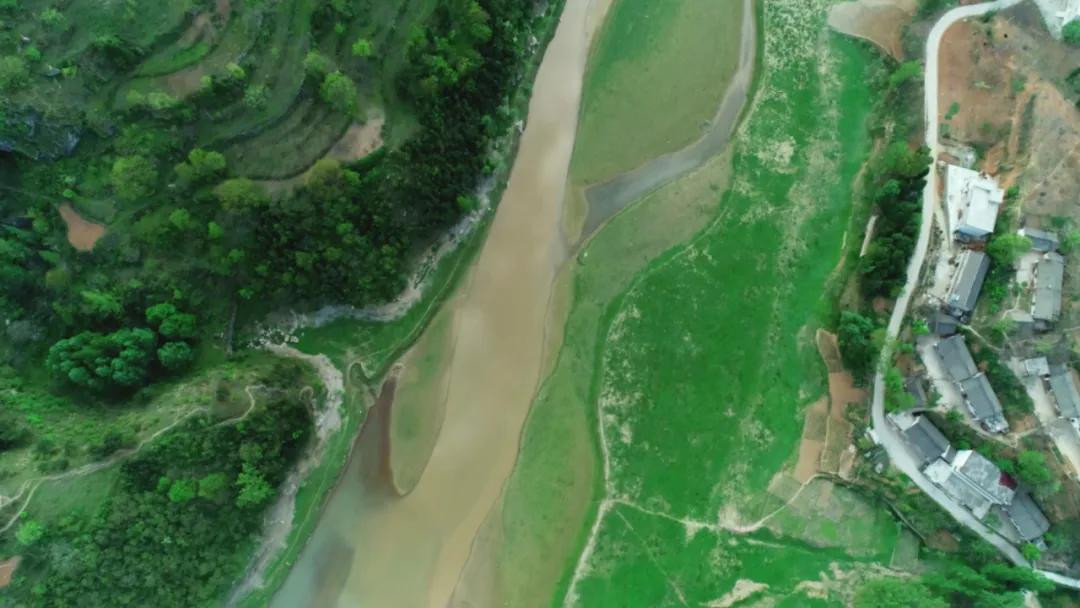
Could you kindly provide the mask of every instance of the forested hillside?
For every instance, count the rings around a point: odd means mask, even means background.
[[[478,203],[479,186],[494,173],[516,117],[511,101],[526,83],[528,60],[539,50],[556,5],[508,0],[0,0],[0,413],[0,495],[0,557],[23,556],[7,595],[41,605],[203,605],[220,597],[242,570],[265,507],[310,433],[311,391],[301,395],[281,379],[316,383],[295,368],[286,373],[261,356],[249,361],[233,335],[270,312],[332,304],[368,305],[391,299],[402,290],[416,254]],[[31,497],[38,488],[84,479],[81,468],[111,458],[118,464],[87,476],[74,518]],[[246,405],[252,387],[269,387],[272,398],[251,399],[252,415],[241,424],[221,426]]]

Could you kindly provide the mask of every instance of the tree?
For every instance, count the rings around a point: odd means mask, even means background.
[[[82,290],[80,294],[82,302],[80,308],[81,312],[97,320],[107,320],[119,318],[123,312],[123,306],[119,297],[112,293],[100,290]]]
[[[169,216],[169,221],[177,231],[186,231],[191,226],[192,220],[191,214],[187,209],[179,208],[171,212]]]
[[[195,337],[197,330],[197,319],[193,314],[180,312],[172,303],[162,303],[149,307],[146,311],[147,323],[160,334],[167,338],[189,339]]]
[[[155,341],[154,333],[147,329],[121,329],[111,334],[101,334],[93,332],[83,332],[72,337],[58,341],[49,350],[46,362],[47,368],[63,380],[78,387],[99,391],[133,388],[143,384],[147,378]]]
[[[358,38],[351,47],[352,56],[363,58],[371,57],[374,53],[374,48],[370,40],[363,38]]]
[[[29,79],[29,72],[25,60],[19,56],[11,55],[0,58],[0,91],[9,92],[15,91],[26,85]]]
[[[198,485],[198,497],[213,500],[221,496],[227,490],[229,485],[227,476],[224,473],[219,472],[209,474],[199,480]]]
[[[931,162],[929,150],[925,145],[912,150],[905,141],[895,141],[887,147],[882,158],[882,167],[885,172],[906,179],[913,179],[923,177],[928,173]]]
[[[889,77],[888,85],[890,89],[895,89],[910,81],[921,77],[922,71],[922,65],[916,60],[901,63],[892,73]]]
[[[855,608],[947,608],[948,604],[945,600],[934,596],[927,587],[920,582],[908,579],[894,578],[881,578],[865,582],[856,593],[853,604]]]
[[[1040,452],[1029,450],[1021,451],[1017,458],[1017,473],[1022,480],[1036,487],[1044,486],[1052,481],[1052,475],[1046,464],[1045,456]]]
[[[1031,543],[1027,543],[1021,547],[1021,551],[1025,559],[1033,563],[1037,562],[1041,557],[1041,552],[1038,547]]]
[[[209,239],[214,240],[218,240],[224,236],[224,230],[218,223],[211,221],[207,225],[207,235]]]
[[[334,70],[334,64],[332,60],[316,50],[313,50],[308,52],[304,59],[303,64],[305,72],[308,76],[316,78],[322,78],[327,74]]]
[[[1063,40],[1070,45],[1080,46],[1080,19],[1073,19],[1067,24],[1062,29]]]
[[[358,113],[358,93],[355,83],[346,75],[339,71],[335,71],[326,75],[320,88],[320,94],[323,100],[336,110],[353,117]]]
[[[236,505],[241,508],[258,507],[273,495],[273,488],[267,483],[262,474],[246,463],[237,478],[236,485],[239,489],[236,501]]]
[[[187,161],[176,166],[176,171],[182,180],[187,183],[194,184],[209,182],[224,175],[226,168],[226,159],[221,153],[198,148],[190,150]]]
[[[987,247],[987,252],[994,261],[999,264],[1008,268],[1012,268],[1022,255],[1031,249],[1032,245],[1031,240],[1024,236],[1017,234],[1005,234],[994,236]]]
[[[128,201],[134,201],[152,194],[157,180],[157,171],[152,162],[144,157],[136,155],[117,158],[113,165],[110,177],[114,189],[121,198]]]
[[[249,86],[246,88],[243,101],[245,106],[254,110],[260,110],[266,107],[269,102],[269,90],[265,85],[261,84]]]
[[[174,341],[166,343],[157,350],[157,356],[159,361],[164,368],[173,372],[181,370],[187,367],[193,360],[194,354],[191,348],[186,342],[178,341]]]
[[[183,479],[173,481],[168,490],[168,497],[171,502],[176,503],[185,503],[195,498],[197,494],[197,482],[193,480]]]
[[[46,9],[42,12],[40,17],[43,24],[50,29],[54,31],[64,31],[67,27],[67,19],[58,9],[51,7]]]
[[[868,373],[873,367],[876,361],[877,349],[872,336],[875,326],[871,319],[852,311],[842,311],[838,328],[838,342],[844,363],[857,379],[865,379]]]
[[[214,189],[214,193],[225,209],[231,211],[244,211],[266,205],[269,200],[261,188],[248,178],[235,178],[224,181]]]
[[[45,532],[44,526],[40,523],[34,520],[27,520],[21,524],[16,533],[16,539],[19,544],[25,546],[30,546],[41,540]]]

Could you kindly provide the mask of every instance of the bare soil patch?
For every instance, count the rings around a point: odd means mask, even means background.
[[[379,115],[361,124],[353,124],[325,156],[343,162],[350,162],[358,160],[372,153],[383,145],[382,131],[385,123],[385,116]]]
[[[917,7],[915,0],[855,0],[834,5],[830,10],[828,16],[828,23],[831,28],[841,33],[869,41],[893,57],[899,60],[904,58],[902,39],[903,27],[913,16]]]
[[[1,562],[0,563],[0,588],[7,587],[11,582],[14,573],[21,561],[21,556],[15,556]]]
[[[82,217],[70,204],[65,202],[59,206],[58,211],[67,226],[67,241],[75,248],[80,251],[89,251],[93,249],[96,243],[106,232],[106,226],[88,220]]]
[[[211,44],[215,41],[226,23],[231,13],[231,5],[230,0],[217,0],[213,11],[205,11],[196,15],[188,28],[181,36],[179,42],[180,46],[190,46],[195,43],[201,41]]]

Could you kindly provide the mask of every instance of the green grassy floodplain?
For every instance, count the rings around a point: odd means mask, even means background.
[[[653,0],[616,0],[593,48],[584,89],[579,130],[571,172],[573,181],[588,184],[604,181],[666,153],[678,150],[701,136],[705,123],[714,117],[720,100],[737,66],[742,8],[740,1],[688,0],[681,2],[657,2]]]
[[[708,529],[725,515],[749,524],[784,503],[771,486],[776,474],[793,462],[803,423],[802,408],[825,393],[824,370],[811,339],[831,312],[833,284],[853,206],[852,187],[872,145],[865,123],[875,97],[864,76],[872,60],[864,46],[829,33],[823,24],[828,1],[767,0],[759,6],[759,72],[753,108],[734,140],[730,184],[724,179],[729,167],[719,158],[642,199],[604,227],[578,256],[569,278],[571,303],[562,348],[530,414],[518,463],[508,486],[503,507],[500,588],[511,605],[575,604],[585,606],[645,606],[716,601],[743,579],[767,585],[755,595],[786,605],[838,605],[851,586],[832,571],[864,572],[889,562],[898,534],[898,524],[853,493],[821,481],[806,489],[811,496],[832,487],[832,499],[821,504],[794,503],[753,534],[743,535]],[[587,105],[574,161],[574,176],[588,175],[589,120],[589,114],[605,108]],[[606,495],[617,500],[598,524],[594,545],[575,577],[577,556],[585,548],[599,503]],[[842,529],[822,506],[835,512],[870,514],[856,526]],[[645,35],[606,26],[604,34],[621,30],[625,45]],[[599,439],[609,451],[610,478],[606,483]],[[590,91],[597,73],[591,63],[585,90]],[[597,415],[603,420],[603,437],[596,437]]]

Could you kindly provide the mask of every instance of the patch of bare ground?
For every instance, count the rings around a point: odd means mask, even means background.
[[[349,127],[341,138],[334,145],[325,157],[344,162],[351,162],[361,159],[375,151],[383,145],[382,133],[385,122],[385,116],[379,115],[371,118],[362,124],[354,124]]]
[[[59,206],[58,211],[67,227],[67,240],[74,248],[80,251],[89,251],[93,249],[96,243],[106,232],[106,226],[88,220],[82,217],[70,204],[65,202]]]
[[[747,579],[739,579],[731,590],[720,598],[704,605],[710,608],[727,608],[740,604],[754,595],[759,593],[768,589],[768,585]]]
[[[909,22],[917,8],[917,2],[913,0],[856,0],[837,4],[831,7],[828,16],[828,23],[831,28],[841,33],[869,41],[894,58],[902,60],[904,56],[902,37],[904,25]]]
[[[797,483],[804,484],[819,473],[837,474],[843,477],[849,476],[854,463],[856,452],[851,449],[853,427],[846,417],[847,406],[864,403],[867,395],[864,390],[855,387],[852,375],[844,369],[836,336],[824,330],[818,330],[815,335],[815,344],[828,372],[829,384],[829,393],[807,408],[802,436],[800,441],[797,460],[791,475]],[[782,490],[781,485],[776,485],[776,490]]]
[[[182,34],[178,42],[179,46],[184,47],[190,46],[198,42],[204,42],[210,45],[215,41],[224,27],[231,13],[231,4],[229,0],[217,0],[213,10],[198,13],[193,19],[187,30]]]
[[[5,588],[10,584],[14,573],[18,566],[21,560],[21,556],[15,556],[1,562],[0,563],[0,588]]]

